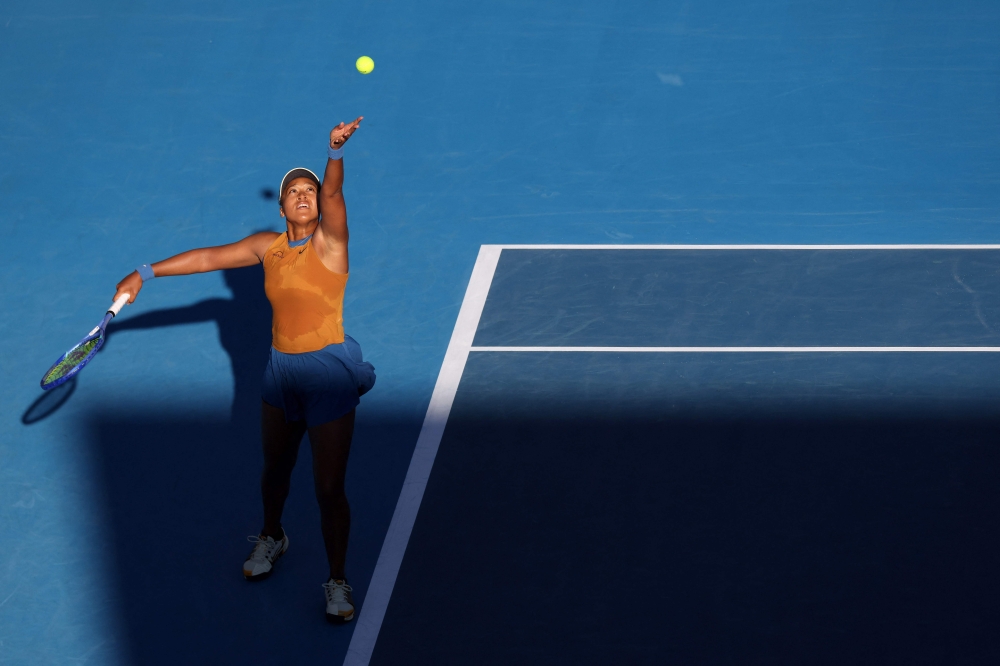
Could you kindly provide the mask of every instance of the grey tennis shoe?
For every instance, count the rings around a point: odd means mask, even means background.
[[[323,584],[326,600],[326,617],[329,622],[339,624],[351,621],[354,616],[354,608],[352,594],[352,588],[343,580],[330,579],[327,583]]]
[[[275,563],[288,550],[289,540],[286,533],[281,540],[275,541],[272,537],[250,536],[247,540],[255,544],[253,549],[243,566],[243,574],[247,580],[261,580],[268,577],[272,571]]]

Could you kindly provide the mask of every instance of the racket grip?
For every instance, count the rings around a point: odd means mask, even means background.
[[[108,310],[111,314],[116,316],[120,311],[123,306],[127,303],[130,297],[130,293],[124,293],[118,298]]]

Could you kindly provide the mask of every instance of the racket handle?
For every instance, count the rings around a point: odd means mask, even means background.
[[[123,306],[127,303],[129,298],[131,294],[125,293],[118,298],[108,310],[111,314],[116,316],[120,311]]]

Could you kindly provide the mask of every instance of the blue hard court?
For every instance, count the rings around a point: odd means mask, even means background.
[[[0,207],[7,249],[0,271],[1,398],[0,435],[0,664],[342,663],[357,626],[327,627],[321,612],[325,561],[306,455],[296,471],[285,521],[293,546],[273,579],[249,588],[238,569],[259,526],[259,382],[268,347],[269,311],[257,268],[153,281],[112,325],[108,344],[77,381],[44,395],[37,384],[46,367],[99,320],[117,281],[139,264],[283,225],[273,196],[290,167],[322,168],[327,131],[336,121],[366,116],[348,148],[345,192],[353,237],[344,323],[378,370],[378,383],[360,406],[348,481],[353,517],[348,573],[363,618],[368,590],[481,244],[996,244],[1000,204],[1000,7],[994,2],[626,2],[478,3],[135,2],[0,2]],[[471,352],[371,663],[630,661],[634,663],[995,662],[996,376],[992,354],[594,354]],[[553,250],[503,251],[474,344],[504,346],[996,346],[995,252],[769,254],[765,252],[587,253]],[[368,77],[353,70],[360,54],[377,63]]]

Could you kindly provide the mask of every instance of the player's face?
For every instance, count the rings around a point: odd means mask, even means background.
[[[318,208],[317,189],[315,182],[308,178],[302,177],[295,179],[287,186],[281,202],[281,214],[292,222],[305,223],[316,219],[319,214]]]

